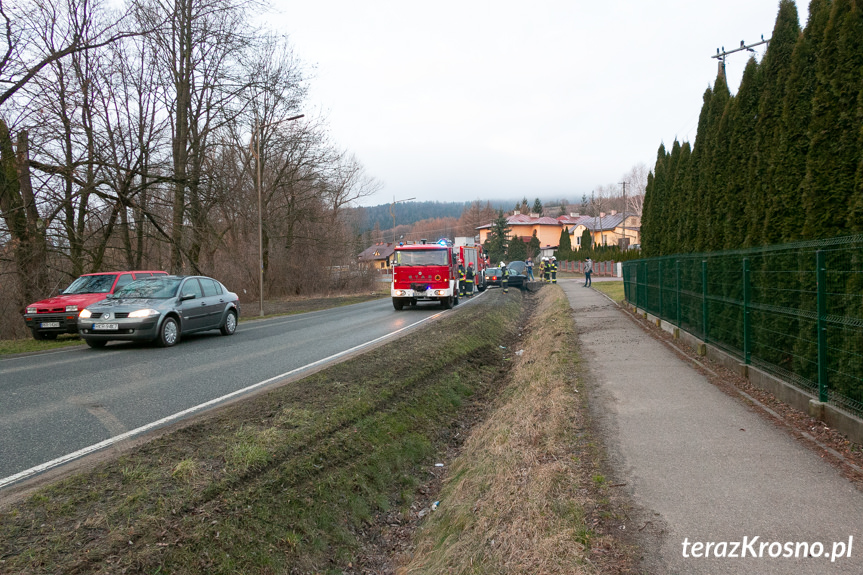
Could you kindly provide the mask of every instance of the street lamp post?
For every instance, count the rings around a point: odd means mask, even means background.
[[[258,229],[259,251],[259,271],[260,317],[264,317],[264,268],[263,251],[262,228],[262,194],[261,163],[260,148],[261,130],[266,127],[302,118],[305,114],[301,114],[292,117],[264,124],[260,124],[256,114],[255,119],[255,146],[254,153],[256,160],[256,184],[258,200]]]

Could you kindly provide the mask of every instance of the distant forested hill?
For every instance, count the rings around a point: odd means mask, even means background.
[[[415,202],[396,203],[393,207],[393,212],[396,226],[403,225],[410,225],[422,220],[450,217],[459,218],[465,208],[470,205],[470,202]],[[374,229],[377,223],[381,230],[393,229],[393,218],[390,213],[391,204],[383,204],[378,206],[351,208],[358,211],[358,224],[360,233]]]

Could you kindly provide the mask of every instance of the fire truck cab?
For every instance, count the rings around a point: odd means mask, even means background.
[[[393,279],[391,286],[391,293],[394,309],[402,310],[405,305],[415,306],[418,301],[439,301],[444,309],[448,309],[458,304],[458,287],[457,258],[454,254],[453,245],[445,238],[436,243],[427,243],[424,239],[418,244],[399,245],[394,248]]]

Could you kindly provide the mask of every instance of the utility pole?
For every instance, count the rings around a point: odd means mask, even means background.
[[[256,113],[253,140],[250,144],[251,151],[256,159],[256,184],[258,200],[258,233],[259,267],[259,290],[260,316],[264,317],[264,263],[262,229],[262,194],[261,190],[262,186],[261,179],[261,142],[262,132],[264,128],[285,122],[296,120],[304,117],[304,113],[265,124],[261,124]]]
[[[760,41],[749,45],[745,45],[745,41],[741,40],[740,47],[726,51],[723,45],[721,50],[717,47],[717,54],[710,57],[718,59],[718,74],[725,77],[725,62],[727,55],[737,52],[743,51],[756,52],[751,48],[764,44],[769,44],[772,38],[765,40],[762,33]]]
[[[623,200],[624,204],[623,209],[623,220],[622,225],[624,242],[624,250],[628,248],[628,244],[626,231],[626,209],[627,205],[626,200],[626,181],[620,183],[623,187]]]

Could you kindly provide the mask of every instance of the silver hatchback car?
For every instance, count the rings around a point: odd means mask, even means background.
[[[102,347],[112,340],[141,340],[154,341],[165,348],[178,342],[183,334],[219,329],[223,335],[231,335],[236,331],[240,308],[237,295],[212,278],[200,276],[160,276],[131,282],[105,300],[88,306],[80,312],[78,319],[78,332],[90,347]]]

